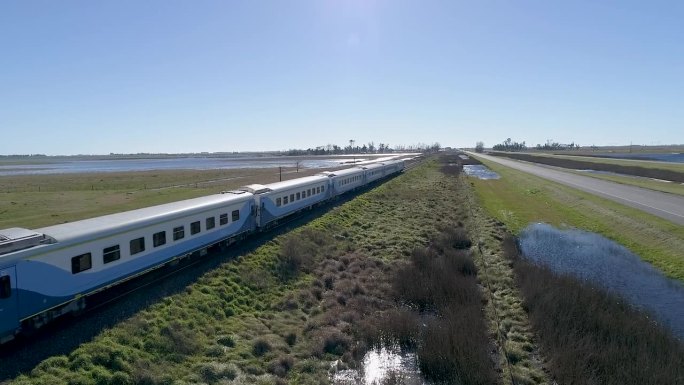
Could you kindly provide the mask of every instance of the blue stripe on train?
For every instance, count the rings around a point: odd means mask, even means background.
[[[212,244],[224,238],[244,232],[253,228],[253,217],[247,216],[238,230],[233,232],[230,228],[190,239],[159,251],[128,261],[116,263],[106,269],[90,273],[86,271],[78,274],[74,274],[49,264],[33,260],[21,261],[16,265],[18,280],[19,319],[26,318],[72,299],[77,295],[99,289],[135,274],[168,261],[175,257],[196,249]]]

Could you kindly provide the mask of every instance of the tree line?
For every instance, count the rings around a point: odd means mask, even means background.
[[[435,152],[441,150],[441,145],[436,142],[432,144],[425,144],[421,143],[407,146],[403,145],[399,145],[392,147],[387,143],[380,143],[377,145],[373,142],[369,142],[362,145],[355,145],[355,140],[350,140],[348,145],[343,147],[336,144],[328,144],[324,146],[318,146],[314,148],[300,149],[291,149],[286,151],[285,155],[295,156],[298,155],[333,155],[356,154],[380,154],[398,152]]]
[[[519,142],[512,141],[512,138],[507,138],[503,143],[497,144],[492,147],[492,150],[497,151],[515,152],[526,151],[528,148],[525,141]],[[573,142],[569,144],[564,144],[552,141],[553,140],[547,140],[546,144],[537,144],[533,149],[551,151],[564,150],[580,149],[580,145]],[[484,152],[484,142],[478,141],[475,147],[475,151],[479,153]]]

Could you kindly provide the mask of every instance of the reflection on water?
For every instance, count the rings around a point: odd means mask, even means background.
[[[200,158],[186,157],[184,158],[144,159],[83,160],[65,161],[52,163],[34,164],[0,165],[0,176],[19,175],[33,175],[79,173],[112,172],[188,169],[193,170],[226,169],[261,168],[290,167],[296,167],[298,160],[301,168],[327,168],[340,166],[345,159],[303,159],[295,160],[282,157],[278,158]]]
[[[501,177],[495,172],[483,165],[463,165],[463,169],[466,174],[470,176],[475,176],[480,179],[498,179]]]
[[[525,257],[538,263],[546,265],[556,272],[574,275],[592,282],[622,296],[634,306],[652,313],[659,322],[667,327],[681,339],[684,339],[684,287],[680,282],[667,278],[659,271],[622,246],[598,234],[577,230],[559,230],[547,224],[538,223],[529,226],[520,234],[520,245],[522,253]]]
[[[417,357],[414,353],[402,352],[398,347],[394,347],[374,349],[369,351],[365,354],[361,367],[358,370],[352,369],[337,371],[333,374],[332,383],[336,385],[373,385],[392,384],[415,385],[427,385],[428,383],[423,380],[418,367]]]
[[[333,155],[328,157],[308,156],[291,157],[283,156],[245,156],[223,157],[173,157],[169,158],[103,159],[92,160],[84,159],[58,159],[46,158],[46,162],[38,163],[0,165],[0,176],[21,175],[33,175],[79,173],[144,171],[157,170],[204,170],[229,169],[294,167],[307,168],[332,168],[342,166],[360,165],[400,158],[416,154],[406,153],[394,153],[390,155],[378,156],[367,155],[363,157],[337,156]]]

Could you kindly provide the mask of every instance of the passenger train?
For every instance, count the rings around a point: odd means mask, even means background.
[[[31,230],[20,228],[0,229],[0,344],[11,340],[23,330],[37,329],[57,317],[86,308],[89,299],[94,294],[187,256],[205,254],[211,246],[226,246],[250,234],[270,228],[287,218],[350,191],[404,171],[403,160],[392,160],[335,171],[329,171],[306,177],[264,185],[255,184],[217,194]]]

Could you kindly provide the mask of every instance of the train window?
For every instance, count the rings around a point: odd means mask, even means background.
[[[109,263],[120,259],[120,249],[119,245],[115,245],[115,246],[108,247],[103,249],[103,263]]]
[[[235,210],[233,211],[232,212],[232,221],[234,222],[239,220],[240,216],[239,214],[240,214],[239,210]]]
[[[175,227],[173,230],[173,240],[175,241],[184,238],[184,226],[178,226],[180,227]]]
[[[71,262],[72,274],[74,274],[90,269],[92,265],[91,253],[86,253],[71,258]]]
[[[290,194],[290,202],[294,202],[295,200],[295,196],[294,194]]]
[[[145,241],[144,236],[140,238],[134,239],[130,241],[130,255],[134,255],[141,252],[145,251]]]
[[[211,229],[215,227],[215,218],[213,217],[208,217],[210,218],[206,218],[206,228],[207,230]]]
[[[312,189],[307,189],[307,196],[311,196],[312,195],[311,190]]]
[[[166,242],[166,233],[165,231],[161,231],[153,234],[153,245],[154,247],[158,247],[164,245]]]
[[[282,205],[282,199],[280,198],[276,198],[276,206],[279,207]]]
[[[282,204],[288,204],[288,196],[286,196],[283,198],[283,202],[285,202]]]
[[[321,192],[324,192],[325,190],[325,186],[321,186]]]
[[[226,225],[228,222],[228,217],[227,213],[223,214],[220,214],[220,218],[219,219],[220,225]]]
[[[10,298],[11,294],[11,284],[10,277],[8,276],[3,276],[1,277],[0,278],[0,299]]]
[[[296,200],[300,200],[301,198],[301,194],[302,193],[298,192],[296,194]]]
[[[201,226],[199,221],[195,221],[190,224],[190,229],[191,235],[193,235],[199,233],[201,230]]]

